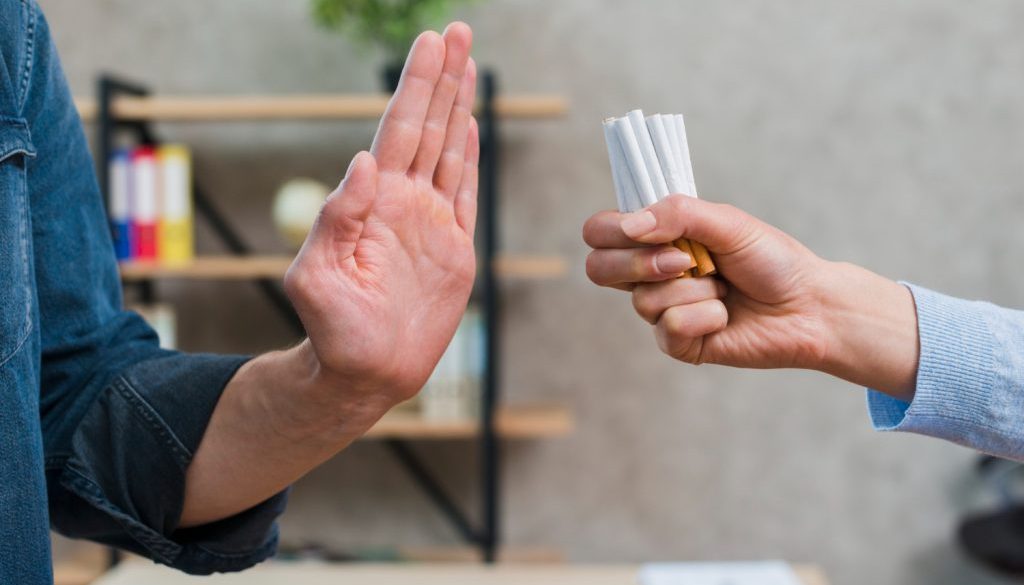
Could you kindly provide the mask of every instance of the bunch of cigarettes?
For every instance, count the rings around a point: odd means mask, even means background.
[[[641,110],[633,110],[624,117],[606,119],[603,124],[619,210],[624,213],[636,211],[653,204],[671,194],[683,194],[697,198],[683,115],[653,115],[645,118]],[[673,243],[677,248],[688,254],[695,264],[683,273],[682,277],[702,276],[715,274],[716,269],[707,250],[702,244],[681,238]]]

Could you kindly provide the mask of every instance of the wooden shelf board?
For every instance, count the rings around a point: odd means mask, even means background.
[[[218,280],[241,280],[263,278],[282,278],[292,262],[292,258],[288,256],[203,256],[187,262],[171,264],[144,260],[119,262],[119,266],[122,279],[126,281],[173,278],[181,279]]]
[[[433,547],[401,547],[397,550],[401,561],[423,563],[478,563],[483,560],[479,549],[467,546],[437,546]],[[503,546],[497,552],[497,559],[498,563],[553,564],[562,564],[566,562],[566,557],[563,551],[556,548],[536,546]]]
[[[55,560],[53,568],[54,585],[89,585],[107,572],[109,560],[109,554],[106,548],[92,543],[77,543],[74,551],[68,556]]]
[[[207,122],[222,121],[358,119],[377,119],[384,113],[390,96],[385,94],[328,94],[324,95],[275,95],[121,97],[115,99],[112,105],[113,115],[120,120],[179,121]],[[495,109],[500,118],[548,118],[562,116],[568,111],[567,101],[559,95],[509,95],[496,98]],[[75,102],[82,121],[95,121],[99,115],[96,101],[90,98],[76,98]]]
[[[497,433],[504,439],[532,439],[561,437],[571,433],[574,425],[571,415],[567,408],[553,405],[511,405],[499,407],[495,415]],[[434,440],[475,438],[479,431],[479,420],[475,418],[467,419],[438,420],[426,419],[417,413],[405,411],[393,411],[385,416],[362,437],[366,439],[429,439]]]
[[[563,277],[568,271],[567,261],[561,256],[539,256],[500,254],[494,259],[494,267],[497,274],[502,277],[509,278],[531,278],[538,279]]]
[[[253,256],[226,256],[200,256],[186,263],[168,264],[152,261],[123,261],[119,263],[122,280],[128,281],[154,279],[242,280],[264,278],[278,279],[283,277],[292,261],[291,256],[281,255]],[[500,277],[510,278],[539,279],[561,277],[567,272],[567,264],[563,258],[550,256],[532,256],[504,254],[495,259],[495,269]]]

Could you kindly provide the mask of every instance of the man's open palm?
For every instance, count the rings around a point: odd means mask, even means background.
[[[471,31],[464,23],[454,23],[442,35],[432,32],[421,34],[410,51],[401,80],[378,129],[371,151],[358,153],[340,186],[327,200],[312,231],[285,278],[285,288],[305,326],[321,369],[342,381],[361,384],[373,392],[385,385],[389,394],[400,400],[420,389],[449,342],[466,307],[475,274],[473,237],[476,209],[479,134],[472,112],[476,81],[476,66],[470,57]]]

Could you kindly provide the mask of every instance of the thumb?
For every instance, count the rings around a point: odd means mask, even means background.
[[[672,195],[644,209],[624,215],[621,221],[621,230],[630,238],[641,243],[652,244],[670,243],[680,238],[685,238],[704,244],[710,251],[720,254],[730,254],[740,249],[756,237],[762,225],[760,221],[746,213],[730,205],[718,204],[683,195]]]
[[[316,239],[327,237],[332,242],[356,242],[361,234],[364,222],[371,210],[376,199],[378,173],[376,161],[373,155],[365,151],[361,151],[352,160],[346,175],[335,191],[330,194],[321,210],[311,237]]]

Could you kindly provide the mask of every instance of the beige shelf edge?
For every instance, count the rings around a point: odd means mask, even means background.
[[[467,546],[433,547],[399,547],[398,552],[401,561],[423,563],[478,563],[483,560],[479,549]],[[562,564],[566,562],[565,552],[557,548],[537,546],[518,546],[512,545],[499,548],[496,560],[500,563],[553,564]]]
[[[570,434],[575,426],[568,408],[555,405],[510,405],[500,407],[496,413],[495,423],[498,434],[505,439],[532,439],[561,437]],[[387,414],[361,438],[364,439],[425,439],[434,440],[475,438],[479,432],[479,419],[427,420],[415,412],[405,412],[398,410]]]
[[[325,95],[293,95],[193,96],[123,97],[115,99],[112,106],[114,117],[123,120],[136,120],[194,122],[323,119],[377,119],[384,113],[390,96],[383,94],[329,94]],[[495,102],[495,112],[501,118],[550,118],[564,115],[568,109],[567,100],[559,95],[532,94],[499,96]],[[82,121],[95,121],[99,115],[96,100],[89,98],[76,98],[75,103]]]
[[[177,264],[167,264],[150,261],[124,261],[119,264],[122,280],[129,281],[152,279],[240,280],[262,278],[283,278],[293,258],[286,256],[226,256],[201,256],[187,263]],[[542,279],[563,277],[567,271],[567,264],[564,258],[552,256],[535,256],[504,254],[495,259],[495,268],[498,275],[505,278]]]

